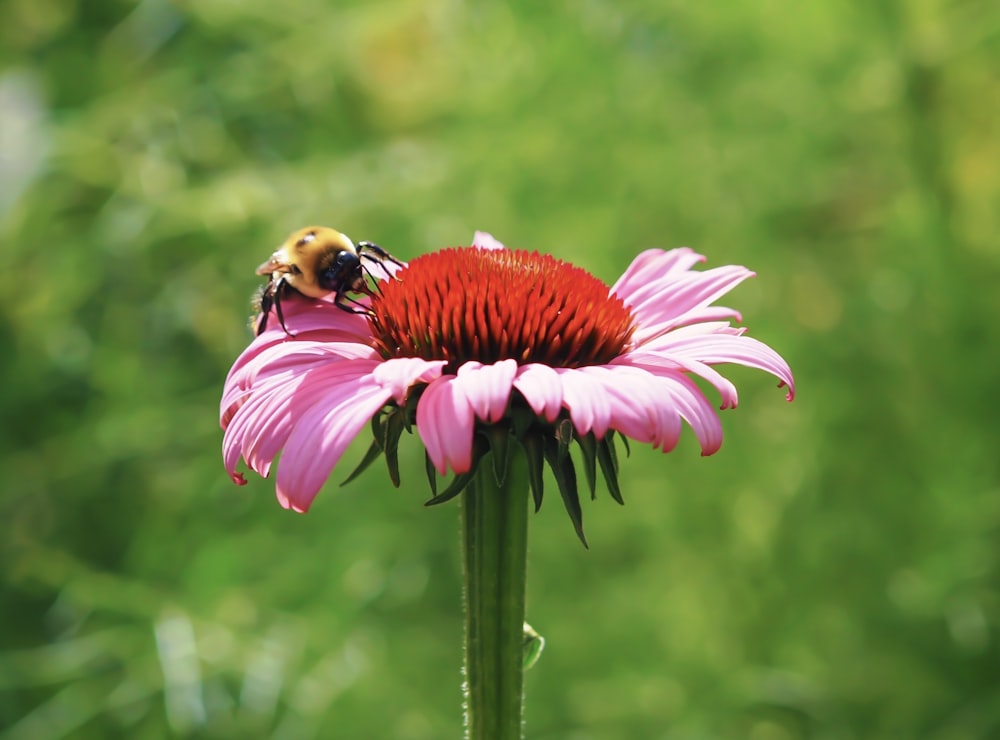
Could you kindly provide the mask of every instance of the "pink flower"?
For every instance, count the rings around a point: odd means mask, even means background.
[[[246,483],[236,468],[242,456],[249,468],[266,477],[278,452],[277,495],[283,507],[306,511],[351,442],[367,423],[374,425],[376,450],[392,454],[403,427],[414,425],[438,474],[469,474],[479,458],[477,439],[486,428],[505,427],[527,450],[535,441],[559,478],[559,448],[576,438],[590,463],[598,459],[606,477],[618,469],[611,440],[616,433],[670,452],[678,441],[684,421],[693,431],[705,456],[717,452],[723,439],[718,413],[691,377],[702,377],[720,393],[722,410],[737,406],[737,388],[713,367],[726,362],[762,369],[777,377],[791,401],[795,385],[788,364],[772,349],[729,324],[741,318],[735,310],[712,304],[754,272],[738,265],[692,271],[704,258],[689,249],[643,251],[611,289],[583,270],[545,255],[506,249],[490,235],[477,232],[473,247],[446,249],[416,258],[371,299],[371,316],[348,314],[327,301],[295,296],[282,302],[289,337],[276,320],[239,357],[227,378],[221,404],[225,468],[236,483]]]

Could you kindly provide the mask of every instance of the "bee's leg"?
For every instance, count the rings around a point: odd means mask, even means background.
[[[340,291],[335,295],[334,304],[340,309],[353,314],[372,315],[371,309],[359,301],[349,296],[346,292]],[[355,304],[354,306],[349,304]]]
[[[274,288],[273,302],[279,321],[280,325],[288,337],[293,337],[296,335],[289,331],[286,325],[281,305],[281,295],[285,286],[283,277]]]
[[[273,304],[273,297],[269,290],[270,286],[266,286],[262,291],[258,303],[259,317],[256,325],[255,336],[260,336],[265,330],[268,322],[270,309]]]
[[[378,245],[374,243],[366,241],[362,241],[357,244],[357,249],[359,257],[366,258],[375,261],[388,261],[400,267],[405,267],[404,263],[394,257],[387,251]],[[374,253],[374,257],[368,254],[368,252]]]
[[[359,291],[372,295],[382,295],[379,285],[380,280],[378,276],[372,272],[372,270],[362,265],[361,269],[368,278],[370,278],[370,281],[366,283],[364,291]]]

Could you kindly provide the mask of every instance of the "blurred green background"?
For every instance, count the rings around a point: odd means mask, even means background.
[[[988,0],[885,0],[826,3],[765,2],[493,3],[424,2],[6,0],[0,7],[0,230],[2,234],[0,512],[0,738],[441,738],[461,735],[457,508],[426,509],[421,450],[411,437],[404,451],[404,488],[392,489],[381,466],[337,489],[368,443],[362,439],[306,517],[281,510],[266,479],[237,489],[221,469],[217,403],[227,369],[245,345],[254,268],[292,228],[325,222],[404,257],[470,240],[474,228],[580,263],[610,284],[642,248],[693,245],[714,265],[745,263],[760,275],[722,302],[740,308],[752,334],[776,347],[793,365],[801,394],[790,406],[766,374],[734,368],[742,406],[723,414],[727,440],[717,456],[701,459],[691,432],[671,456],[635,446],[622,474],[625,509],[603,494],[583,507],[591,551],[581,549],[556,495],[531,520],[529,618],[549,644],[527,681],[529,738],[748,738],[752,740],[1000,737],[1000,487],[996,388],[1000,325],[1000,6]]]

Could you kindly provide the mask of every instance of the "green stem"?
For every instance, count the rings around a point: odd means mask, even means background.
[[[482,459],[474,478],[461,497],[462,544],[465,585],[465,680],[466,737],[470,740],[516,740],[522,737],[523,685],[523,665],[528,499],[527,467],[521,451],[512,444],[509,468],[503,485],[497,483],[491,459]]]

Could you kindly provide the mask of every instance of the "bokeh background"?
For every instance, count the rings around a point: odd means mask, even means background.
[[[610,284],[642,248],[692,245],[717,264],[744,263],[760,273],[725,301],[741,309],[751,333],[781,351],[795,370],[801,394],[789,405],[768,375],[734,368],[741,408],[723,413],[727,441],[718,455],[701,459],[691,434],[667,457],[635,445],[622,474],[624,509],[603,493],[583,507],[591,551],[581,548],[556,496],[531,521],[529,618],[549,644],[527,681],[529,738],[749,738],[753,740],[1000,737],[1000,431],[996,390],[1000,338],[1000,6],[989,0],[919,0],[524,3],[426,2],[7,0],[0,5],[0,293],[0,410],[0,736],[5,740],[126,737],[437,738],[460,736],[460,602],[456,507],[426,509],[421,450],[412,437],[403,449],[403,488],[392,489],[381,466],[338,488],[368,443],[360,440],[308,516],[282,511],[266,479],[235,488],[221,468],[217,402],[227,368],[245,345],[254,268],[292,228],[322,222],[382,244],[404,259],[441,246],[468,243],[475,228],[580,263]]]

